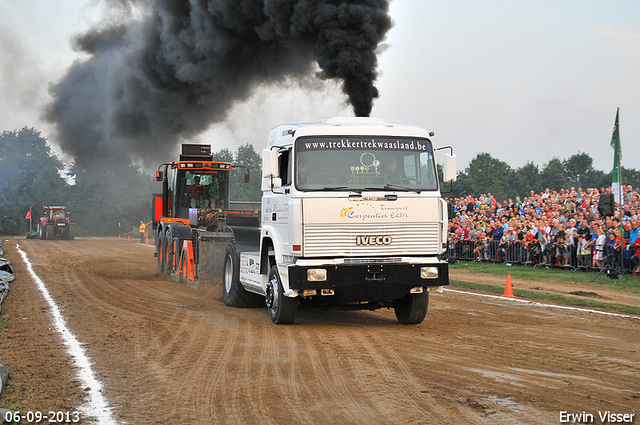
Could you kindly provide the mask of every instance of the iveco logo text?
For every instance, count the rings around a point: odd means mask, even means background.
[[[367,246],[384,245],[389,245],[393,242],[391,236],[387,235],[369,235],[365,236],[356,236],[356,245],[360,246],[364,246],[369,245]]]

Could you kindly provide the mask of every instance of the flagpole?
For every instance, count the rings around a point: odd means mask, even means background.
[[[614,149],[614,167],[612,171],[612,191],[614,194],[614,199],[617,198],[620,226],[618,229],[620,236],[619,276],[624,277],[624,234],[623,215],[624,211],[623,200],[623,192],[621,178],[621,147],[619,131],[619,106],[616,111],[615,123],[613,129],[610,146]]]
[[[619,130],[619,106],[616,112],[615,123],[613,129],[610,146],[614,149],[614,161],[612,173],[612,191],[614,194],[620,207],[622,207],[622,203],[621,172],[621,152]]]

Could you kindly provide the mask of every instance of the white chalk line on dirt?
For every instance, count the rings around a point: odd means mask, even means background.
[[[624,318],[640,319],[640,316],[635,316],[589,309],[574,307],[551,304],[548,304],[515,298],[506,297],[502,296],[476,293],[444,288],[445,291],[477,296],[505,300],[527,304],[533,306],[537,306],[546,307],[569,310],[579,311],[599,314]]]
[[[113,418],[112,413],[112,409],[102,394],[102,383],[96,379],[91,367],[91,362],[80,343],[71,331],[67,328],[65,320],[59,308],[50,294],[45,284],[35,272],[25,252],[16,245],[16,247],[23,259],[31,276],[34,280],[49,305],[55,328],[62,337],[68,352],[75,361],[78,368],[77,373],[83,387],[89,387],[88,393],[89,397],[86,405],[80,407],[81,412],[88,418],[96,418],[98,424],[112,425],[117,423]]]

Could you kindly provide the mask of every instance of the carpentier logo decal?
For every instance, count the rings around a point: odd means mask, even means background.
[[[341,218],[349,220],[366,221],[382,219],[380,220],[389,220],[407,218],[409,217],[409,213],[408,206],[384,204],[380,204],[378,208],[371,204],[366,202],[365,202],[346,207],[341,209],[339,216]]]

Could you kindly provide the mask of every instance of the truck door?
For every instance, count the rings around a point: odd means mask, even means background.
[[[286,149],[278,153],[278,167],[283,186],[268,192],[264,192],[263,213],[263,223],[268,223],[274,227],[282,244],[283,252],[290,253],[290,248],[288,231],[289,213],[289,203],[291,199],[292,170],[291,149]]]

